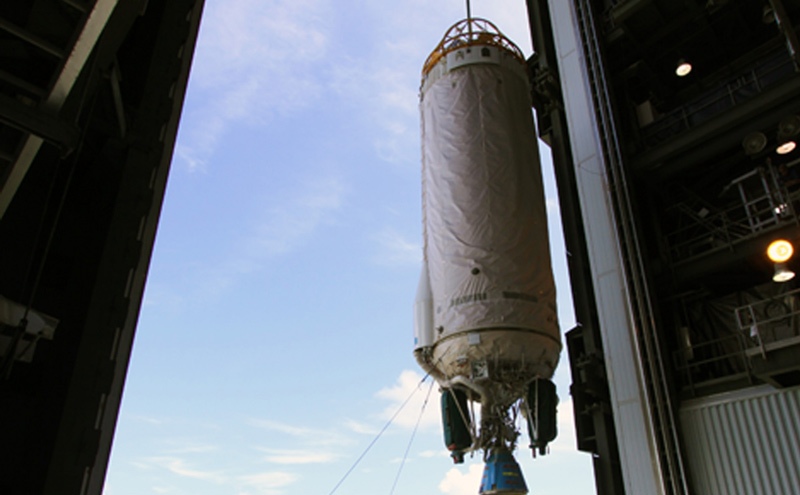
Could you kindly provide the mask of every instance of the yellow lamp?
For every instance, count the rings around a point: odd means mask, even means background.
[[[781,239],[772,242],[767,249],[767,254],[770,260],[776,263],[783,263],[789,260],[793,254],[793,245],[788,241]]]

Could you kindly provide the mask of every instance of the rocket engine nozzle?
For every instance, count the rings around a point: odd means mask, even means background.
[[[479,493],[481,495],[526,495],[528,491],[526,484],[519,465],[511,453],[505,449],[500,449],[490,452],[485,465]]]

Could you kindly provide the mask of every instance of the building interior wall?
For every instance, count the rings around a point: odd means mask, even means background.
[[[642,398],[652,421],[663,493],[708,493],[705,482],[721,473],[685,460],[697,423],[687,423],[686,409],[704,401],[712,403],[766,387],[789,397],[800,384],[797,280],[780,283],[772,279],[778,269],[800,269],[796,256],[780,267],[766,257],[766,246],[781,237],[795,244],[800,240],[798,206],[800,159],[797,151],[779,155],[776,148],[786,140],[799,138],[800,82],[797,32],[800,28],[800,2],[785,0],[662,0],[575,0],[567,5],[551,1],[564,14],[551,17],[552,22],[568,22],[580,41],[553,40],[561,58],[574,53],[584,69],[584,77],[560,81],[567,120],[575,98],[588,98],[592,123],[582,135],[573,130],[586,122],[570,121],[573,156],[568,166],[585,171],[580,149],[595,140],[601,144],[599,174],[606,178],[606,193],[629,297],[627,314],[632,322],[644,391]],[[597,276],[592,300],[603,314],[603,289]],[[606,342],[598,347],[609,372],[614,352]],[[587,264],[597,266],[608,253],[593,252],[590,243]],[[784,471],[762,472],[765,486],[788,474]],[[675,73],[680,60],[690,62],[693,70],[682,78]],[[617,430],[623,472],[627,439]],[[605,229],[584,214],[585,231]],[[730,427],[749,432],[754,428],[744,419]],[[770,456],[787,455],[780,449],[758,453]],[[599,322],[601,335],[615,331]],[[762,412],[778,419],[780,410]],[[576,423],[581,423],[581,411],[576,408]],[[592,296],[575,292],[576,300]],[[769,428],[757,434],[774,435]],[[577,194],[568,201],[584,201]],[[717,453],[727,447],[720,442]]]

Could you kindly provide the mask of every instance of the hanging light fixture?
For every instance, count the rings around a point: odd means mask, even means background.
[[[756,131],[748,134],[743,138],[742,145],[746,155],[755,155],[762,151],[766,146],[768,139],[764,133]]]
[[[769,244],[767,250],[767,254],[770,260],[776,263],[783,263],[789,260],[793,254],[793,246],[789,241],[782,239],[778,239]]]
[[[692,70],[692,65],[684,59],[680,58],[677,63],[677,66],[675,70],[676,76],[683,77],[689,74]]]
[[[796,142],[792,140],[789,140],[780,145],[776,148],[776,152],[781,155],[787,154],[793,151],[796,147]]]
[[[784,263],[775,263],[775,272],[772,278],[774,282],[787,282],[795,277],[795,272],[791,271]]]
[[[796,115],[789,115],[781,120],[778,126],[778,133],[777,137],[779,145],[776,149],[777,154],[787,154],[793,151],[796,147],[796,143],[793,138],[800,133],[800,118]]]
[[[788,240],[780,239],[772,242],[767,249],[767,255],[771,261],[775,262],[775,271],[773,277],[773,281],[778,282],[785,282],[794,278],[795,273],[786,266],[786,262],[793,256],[793,246]]]

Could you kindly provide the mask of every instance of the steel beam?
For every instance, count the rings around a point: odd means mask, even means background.
[[[104,28],[119,0],[97,0],[77,40],[63,66],[60,73],[47,97],[39,108],[53,115],[57,115],[66,100]],[[5,183],[0,191],[0,218],[3,217],[15,194],[37,154],[43,141],[39,136],[29,135],[26,139]]]
[[[53,116],[29,106],[13,98],[0,94],[0,121],[19,130],[38,136],[66,150],[71,150],[76,147],[80,133],[77,127],[66,123]]]

